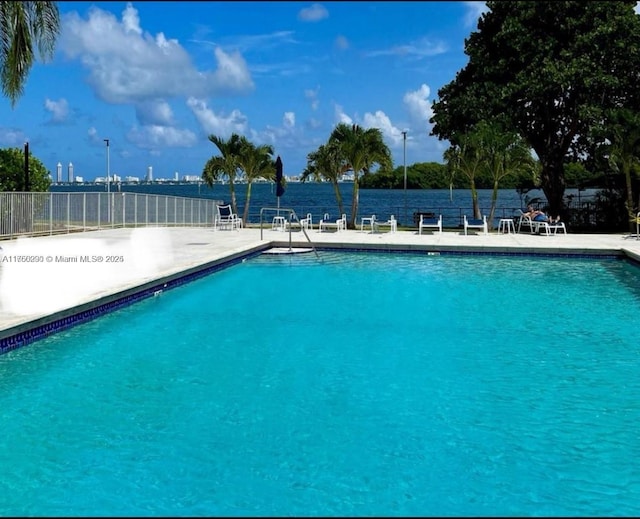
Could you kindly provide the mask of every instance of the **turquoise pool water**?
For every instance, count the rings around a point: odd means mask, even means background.
[[[640,394],[638,326],[640,270],[627,262],[612,260],[320,252],[321,262],[312,254],[258,257],[0,357],[0,513],[4,515],[269,516],[368,515],[480,515],[631,516],[640,514]]]

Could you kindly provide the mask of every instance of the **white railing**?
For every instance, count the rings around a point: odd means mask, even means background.
[[[111,193],[102,193],[0,192],[0,239],[36,235],[85,231],[117,227],[167,226],[213,226],[217,204],[223,204],[218,200],[179,197],[175,196],[117,192]]]

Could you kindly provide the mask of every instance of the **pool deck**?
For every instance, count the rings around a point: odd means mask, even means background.
[[[129,294],[140,294],[143,289],[149,290],[245,256],[273,248],[286,251],[311,247],[304,233],[298,230],[290,232],[254,228],[214,231],[211,227],[108,229],[88,232],[0,241],[0,340],[11,338],[99,306],[121,300]],[[314,229],[305,231],[314,246],[320,248],[423,251],[428,252],[458,251],[463,252],[541,254],[616,255],[627,256],[640,263],[640,241],[635,234],[561,234],[548,236],[525,233],[503,234],[494,231],[486,235],[474,232],[466,236],[461,231],[447,230],[440,235],[429,233],[418,235],[416,230],[374,233],[357,230],[319,232]]]

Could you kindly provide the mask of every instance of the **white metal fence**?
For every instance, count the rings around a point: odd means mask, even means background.
[[[223,204],[218,200],[179,197],[175,196],[117,192],[111,193],[70,193],[30,192],[0,192],[0,239],[21,236],[76,232],[116,227],[171,226],[213,226],[217,204]]]

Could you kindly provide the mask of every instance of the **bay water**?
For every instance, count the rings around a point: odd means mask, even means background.
[[[449,227],[462,225],[463,214],[472,217],[472,202],[471,191],[467,189],[431,189],[409,190],[379,189],[360,189],[357,222],[364,216],[375,214],[378,219],[387,220],[393,214],[401,225],[415,225],[413,213],[426,212],[442,214],[444,225]],[[261,208],[286,208],[294,210],[300,219],[311,212],[313,222],[318,222],[327,212],[332,220],[340,216],[334,186],[329,183],[290,183],[286,185],[284,194],[278,201],[274,183],[255,183],[251,185],[247,223],[259,223]],[[221,200],[225,203],[230,203],[230,189],[228,184],[217,184],[212,187],[198,183],[151,182],[153,183],[110,184],[111,192],[124,192],[154,194]],[[494,228],[498,219],[512,217],[518,209],[524,208],[530,200],[539,201],[544,204],[546,200],[541,190],[534,190],[522,196],[514,189],[502,189],[498,191]],[[81,184],[55,184],[50,187],[50,192],[107,192],[106,184]],[[353,183],[340,183],[339,188],[343,201],[343,210],[350,219]],[[247,184],[236,184],[235,188],[238,212],[243,215],[247,200]],[[492,189],[477,190],[481,212],[488,215],[491,207]],[[573,195],[577,199],[587,199],[592,197],[596,190],[567,190],[565,195]]]

